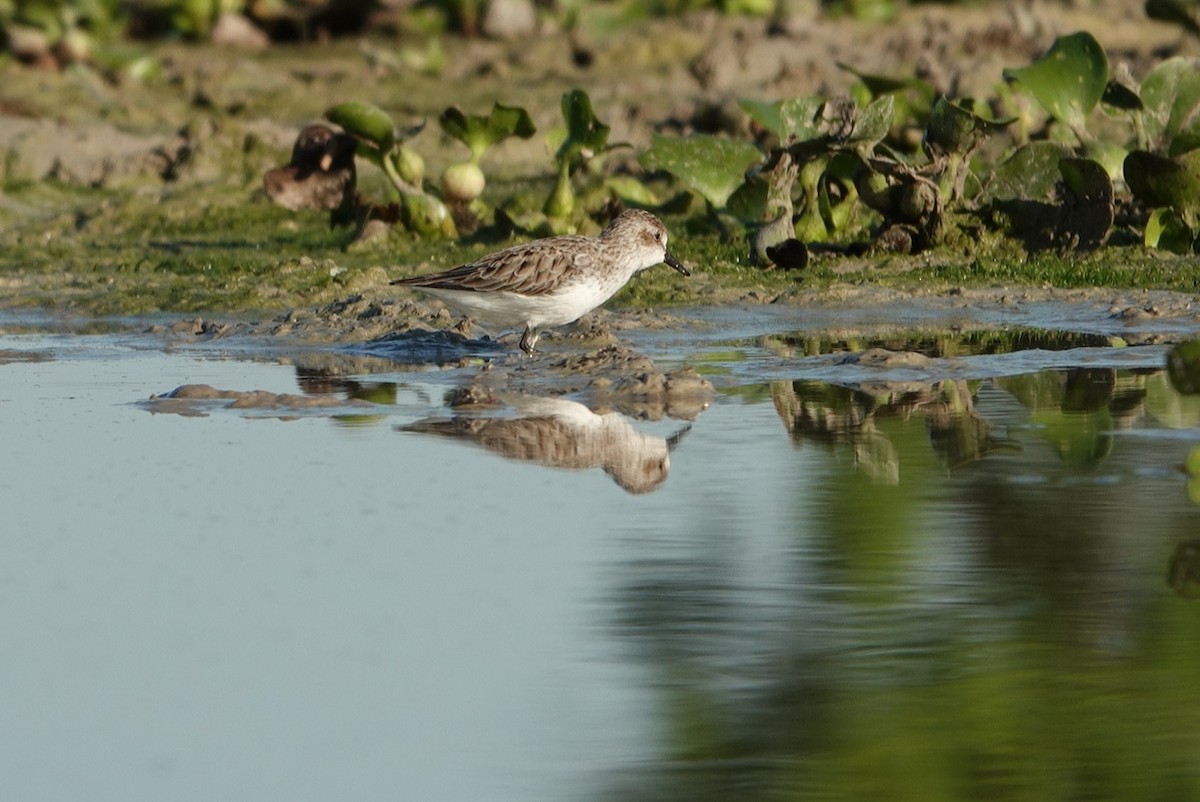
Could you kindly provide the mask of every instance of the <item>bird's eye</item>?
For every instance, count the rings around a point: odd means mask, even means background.
[[[662,236],[661,232],[655,232],[654,235],[655,240],[661,242],[662,240]]]

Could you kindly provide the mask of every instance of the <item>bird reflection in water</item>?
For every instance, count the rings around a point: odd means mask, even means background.
[[[515,410],[517,417],[484,417],[462,416],[424,420],[397,427],[399,431],[413,432],[466,440],[506,458],[562,469],[585,470],[600,467],[619,487],[632,494],[643,494],[658,489],[667,478],[670,467],[670,453],[690,429],[690,424],[666,438],[638,431],[619,413],[596,414],[583,404],[564,399],[527,396],[503,396],[502,400]]]

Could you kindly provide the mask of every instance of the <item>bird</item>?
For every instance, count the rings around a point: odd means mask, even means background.
[[[502,329],[524,327],[519,348],[532,357],[541,330],[571,323],[608,300],[639,271],[664,263],[688,277],[692,273],[667,249],[668,233],[662,222],[650,212],[630,208],[619,215],[596,237],[569,235],[544,238],[506,248],[459,267],[434,274],[398,279],[390,283],[426,291],[480,322]]]
[[[396,427],[400,431],[432,435],[467,441],[511,460],[534,463],[553,468],[583,470],[599,467],[621,488],[632,495],[654,491],[667,479],[670,468],[670,454],[690,429],[690,424],[667,438],[638,431],[624,416],[616,412],[597,414],[584,405],[568,399],[505,394],[498,398],[512,407],[517,417],[480,417],[462,416],[428,419]]]

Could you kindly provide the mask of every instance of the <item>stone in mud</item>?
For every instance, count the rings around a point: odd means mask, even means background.
[[[686,369],[667,374],[654,371],[594,379],[586,390],[594,404],[612,407],[633,416],[653,420],[669,417],[677,419],[693,420],[710,405],[714,392],[711,382],[695,373],[693,369]]]
[[[302,209],[335,210],[347,207],[353,203],[356,184],[356,175],[354,158],[356,143],[354,137],[321,124],[304,127],[296,139],[289,164],[269,170],[263,176],[263,186],[268,196],[277,204],[294,211]]]
[[[481,32],[489,38],[501,40],[512,40],[529,36],[536,32],[537,24],[536,8],[531,0],[489,0],[484,8],[481,24]]]
[[[861,352],[850,353],[838,360],[837,364],[884,369],[925,369],[936,363],[933,359],[917,352],[896,352],[881,348],[872,348]]]

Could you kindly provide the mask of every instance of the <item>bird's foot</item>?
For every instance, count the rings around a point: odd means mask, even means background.
[[[527,327],[522,336],[519,344],[521,349],[531,358],[534,354],[534,348],[539,337],[538,333],[531,327]]]

